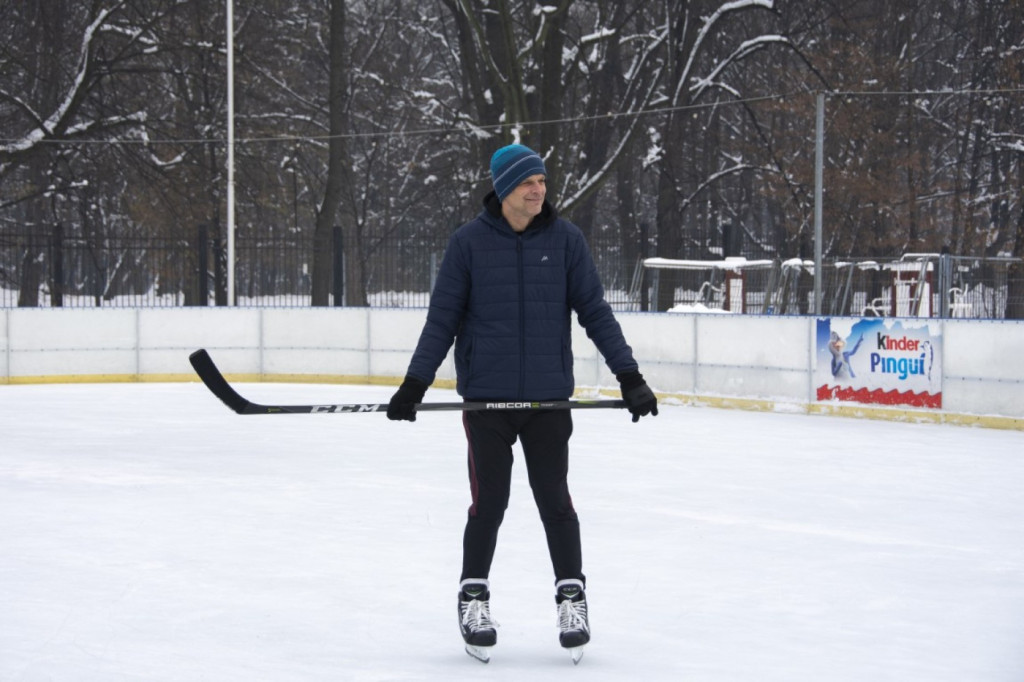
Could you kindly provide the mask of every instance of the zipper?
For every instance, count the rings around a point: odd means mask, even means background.
[[[523,239],[522,234],[517,234],[517,269],[519,292],[519,340],[520,372],[517,400],[525,400],[526,351],[525,344],[526,337],[525,330],[526,317],[525,302],[525,288],[523,264]]]

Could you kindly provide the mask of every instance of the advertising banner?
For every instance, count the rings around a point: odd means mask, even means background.
[[[928,322],[902,318],[818,318],[816,328],[814,375],[817,401],[838,401],[882,405],[941,408],[941,328]]]

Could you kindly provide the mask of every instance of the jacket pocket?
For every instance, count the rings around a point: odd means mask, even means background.
[[[475,346],[472,337],[460,337],[459,341],[456,346],[455,360],[457,373],[461,374],[467,379],[471,376],[474,363]]]

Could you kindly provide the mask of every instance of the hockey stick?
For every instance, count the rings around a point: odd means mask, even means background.
[[[199,377],[210,391],[235,412],[242,415],[265,414],[334,413],[353,413],[386,412],[388,403],[361,403],[302,405],[267,405],[252,402],[241,396],[226,380],[205,349],[200,349],[190,354],[189,361]],[[601,400],[509,402],[452,402],[422,403],[417,405],[417,411],[524,410],[607,408],[627,408],[625,400]]]

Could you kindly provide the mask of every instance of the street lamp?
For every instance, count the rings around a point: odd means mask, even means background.
[[[233,0],[226,0],[226,34],[227,56],[227,223],[227,306],[233,306],[235,301],[235,206],[234,167],[234,80],[233,57],[234,50],[233,37]]]

